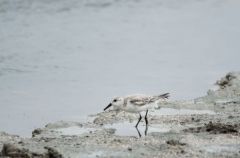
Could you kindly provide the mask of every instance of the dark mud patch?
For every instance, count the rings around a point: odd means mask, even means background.
[[[63,158],[63,156],[55,149],[51,147],[44,147],[45,150],[47,150],[46,152],[42,153],[33,152],[28,149],[27,149],[13,145],[14,144],[4,144],[2,150],[0,154],[0,157],[4,157],[21,158]]]
[[[166,141],[166,144],[174,146],[184,146],[187,144],[182,142],[181,142],[178,140],[172,140],[174,139]]]
[[[183,130],[184,132],[199,133],[203,132],[207,132],[211,134],[237,134],[239,133],[240,125],[240,124],[230,124],[218,123],[214,123],[210,121],[210,122],[201,127],[196,127]]]

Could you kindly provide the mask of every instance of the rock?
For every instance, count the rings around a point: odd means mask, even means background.
[[[230,72],[227,74],[215,83],[219,88],[217,90],[213,91],[214,90],[209,90],[206,96],[198,98],[197,98],[194,100],[196,103],[201,102],[210,103],[214,103],[218,105],[222,102],[225,104],[234,103],[240,103],[240,72]]]
[[[44,147],[47,151],[48,152],[39,153],[30,151],[29,149],[21,148],[23,147],[18,147],[12,144],[4,144],[3,147],[2,151],[0,156],[3,157],[20,158],[63,158],[63,156],[55,149],[51,147]]]
[[[231,87],[233,85],[234,81],[234,80],[239,78],[239,74],[237,73],[231,72],[227,74],[226,75],[226,76],[217,81],[216,80],[216,85],[217,85],[222,89],[226,89],[224,88]]]
[[[61,154],[55,149],[51,147],[45,147],[43,148],[47,149],[48,152],[47,153],[48,158],[63,158],[62,154]]]
[[[32,132],[32,137],[36,137],[34,136],[38,135],[42,133],[42,129],[38,128],[33,131]]]
[[[31,158],[31,154],[29,154],[29,150],[25,149],[21,149],[17,147],[12,144],[4,144],[1,152],[2,156],[7,156],[13,158]]]

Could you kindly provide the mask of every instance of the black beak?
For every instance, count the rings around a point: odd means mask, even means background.
[[[108,109],[108,108],[112,106],[111,102],[107,107],[104,108],[104,111]]]

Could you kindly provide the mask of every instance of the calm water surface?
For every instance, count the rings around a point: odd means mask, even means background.
[[[50,122],[61,120],[81,121],[83,117],[93,113],[100,112],[113,96],[126,95],[134,93],[157,94],[168,92],[172,93],[172,99],[190,99],[200,96],[205,95],[207,90],[212,87],[214,82],[227,72],[239,70],[240,66],[240,44],[240,30],[239,11],[240,1],[176,1],[172,0],[136,1],[88,1],[35,1],[30,3],[26,0],[20,2],[3,0],[0,11],[0,130],[16,134],[29,135],[34,128],[41,127]]]

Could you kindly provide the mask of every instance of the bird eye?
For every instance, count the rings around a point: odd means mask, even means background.
[[[114,99],[113,102],[117,102],[117,99]]]

